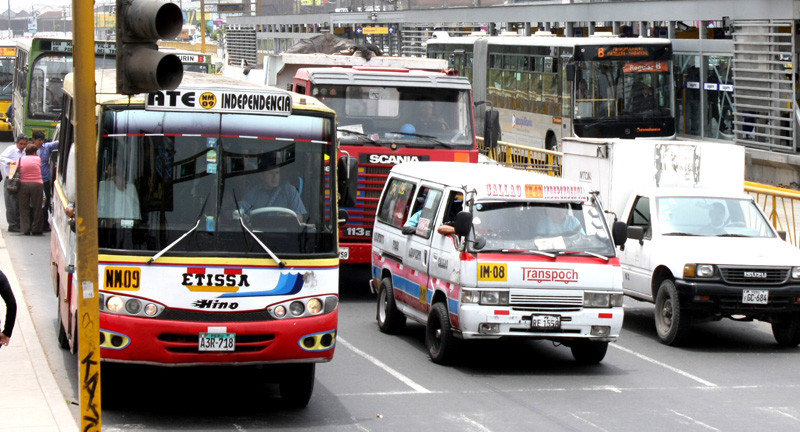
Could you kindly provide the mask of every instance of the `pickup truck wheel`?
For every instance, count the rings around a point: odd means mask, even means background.
[[[608,346],[608,342],[582,341],[575,341],[570,347],[573,357],[578,363],[586,365],[597,364],[602,361],[606,354]]]
[[[444,303],[439,302],[433,305],[429,315],[426,327],[426,334],[425,343],[430,357],[436,364],[447,364],[451,358],[455,347],[456,341],[451,330],[448,311]]]
[[[394,334],[398,332],[405,326],[406,318],[397,307],[393,292],[393,286],[390,278],[386,277],[381,280],[377,299],[377,312],[376,316],[381,333]]]
[[[663,343],[674,346],[678,345],[684,341],[688,335],[691,325],[691,315],[688,309],[681,307],[678,292],[673,281],[668,278],[661,283],[656,296],[655,307],[655,323],[658,336]]]
[[[773,320],[771,324],[774,337],[779,345],[785,347],[796,347],[800,342],[800,314],[796,313],[791,314],[787,314]]]

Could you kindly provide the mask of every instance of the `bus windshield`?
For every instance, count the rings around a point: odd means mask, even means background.
[[[669,62],[653,61],[642,62],[620,61],[582,61],[576,63],[575,94],[575,118],[633,119],[672,116],[671,99],[671,80]]]
[[[330,256],[335,253],[337,232],[330,193],[330,161],[333,154],[330,134],[332,119],[301,115],[278,117],[237,114],[199,113],[109,109],[103,113],[103,133],[98,155],[98,228],[100,248],[132,251],[192,253],[196,251],[263,256],[267,248],[282,259],[319,254]]]
[[[472,148],[474,143],[471,106],[468,90],[456,89],[427,89],[416,88],[367,86],[317,85],[313,94],[337,112],[339,125],[339,139],[342,144],[389,144],[394,143],[412,147],[447,147]]]
[[[11,57],[0,57],[0,100],[11,100],[13,93],[13,81],[15,58]]]
[[[72,72],[73,62],[72,55],[55,54],[39,56],[32,65],[30,83],[30,95],[28,103],[29,119],[56,120],[60,119],[63,90],[63,80],[65,75]],[[98,56],[95,60],[95,69],[102,69],[115,68],[115,58]]]

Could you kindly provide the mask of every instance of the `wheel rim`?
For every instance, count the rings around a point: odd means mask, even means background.
[[[433,352],[438,352],[441,344],[442,332],[442,328],[439,321],[437,319],[434,326],[431,330],[431,348]]]
[[[663,325],[667,328],[671,327],[673,314],[673,309],[671,300],[667,299],[664,303],[661,314],[661,320]]]
[[[380,299],[380,306],[378,316],[379,316],[379,320],[382,324],[386,321],[388,302],[388,297],[385,289],[381,290]]]

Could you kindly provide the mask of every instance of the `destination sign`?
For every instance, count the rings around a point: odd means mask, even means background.
[[[51,51],[69,53],[73,53],[73,42],[70,40],[54,40],[50,41],[43,41],[40,48],[44,51]],[[95,55],[116,55],[116,47],[115,42],[95,42]]]
[[[671,59],[671,52],[668,46],[662,45],[651,45],[644,44],[640,45],[595,45],[577,46],[575,49],[574,59],[577,61],[589,61],[593,60],[606,61],[642,61],[646,60],[657,61],[665,61]]]
[[[291,114],[292,104],[291,96],[287,93],[279,92],[251,92],[220,90],[201,90],[179,89],[153,92],[148,94],[145,108],[149,110],[168,111],[186,111],[219,112],[279,115],[287,116]]]

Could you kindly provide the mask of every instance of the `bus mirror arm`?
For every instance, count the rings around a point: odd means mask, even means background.
[[[344,155],[338,159],[337,171],[339,202],[340,206],[345,207],[353,207],[356,205],[358,181],[358,160],[354,157],[348,155]]]

